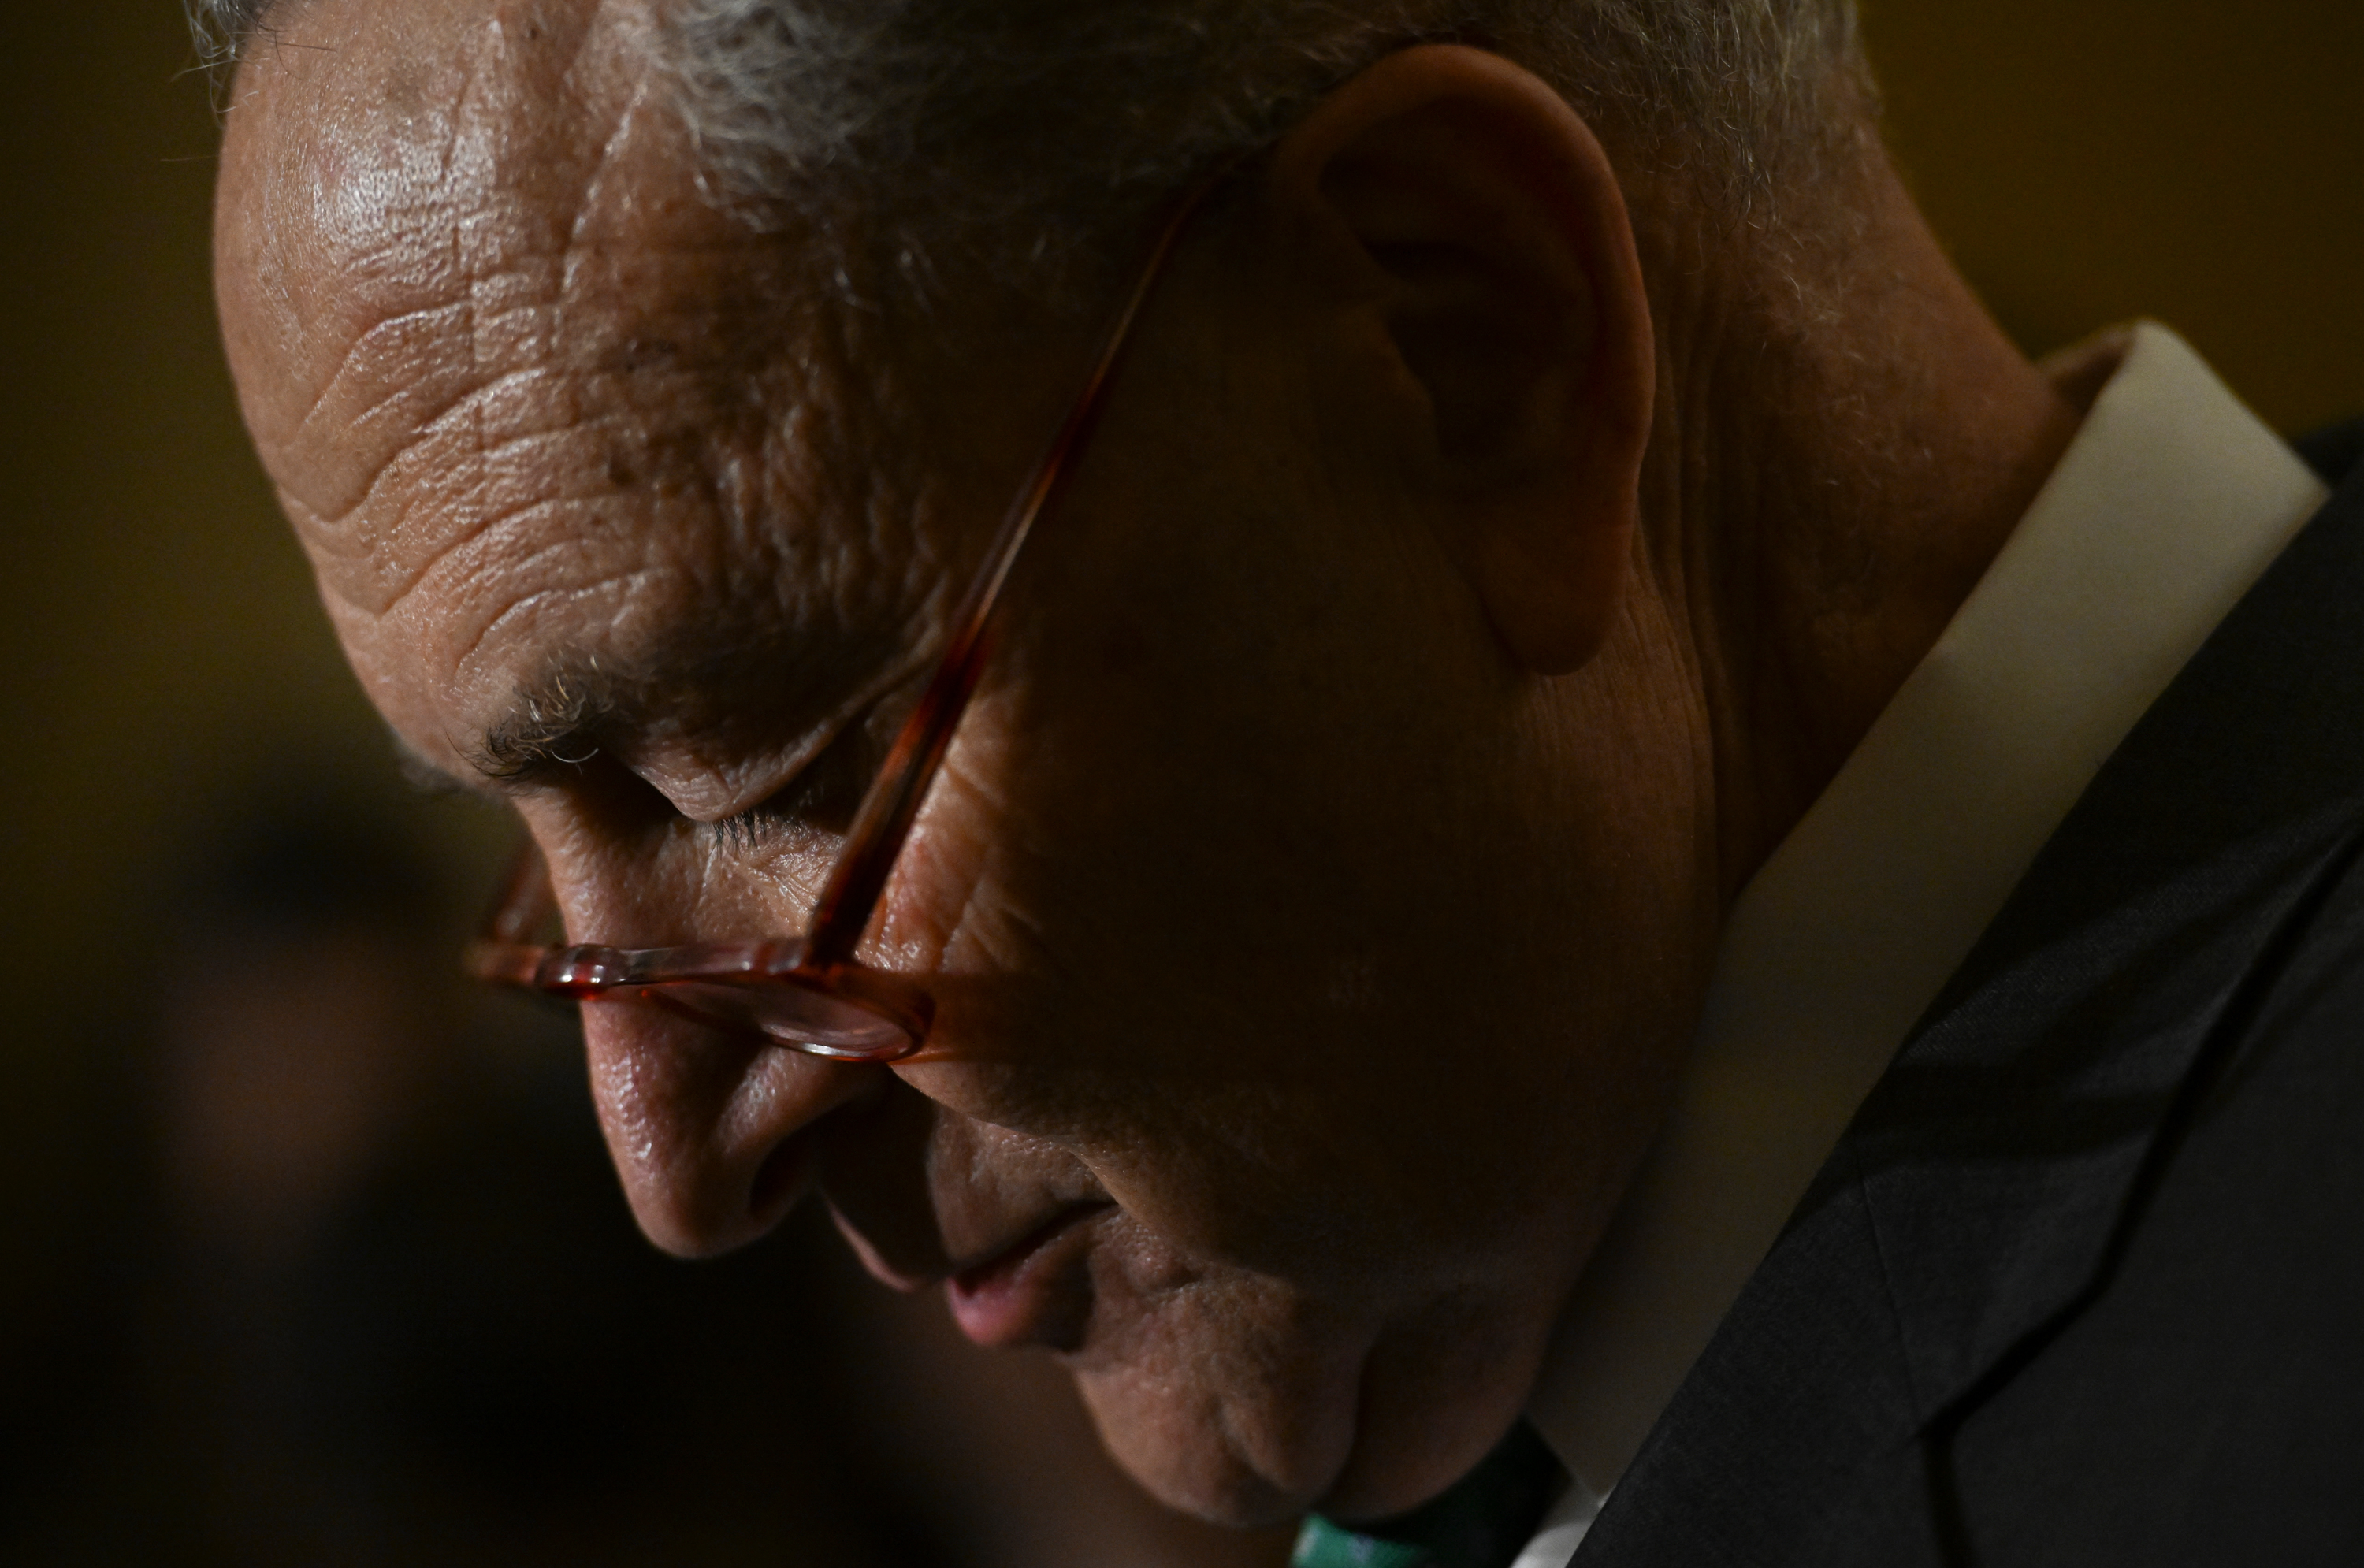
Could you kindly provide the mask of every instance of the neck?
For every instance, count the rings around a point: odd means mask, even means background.
[[[1652,572],[1685,629],[1712,734],[1721,880],[1727,902],[1804,814],[1975,585],[2075,435],[2079,414],[2005,337],[1950,265],[1885,161],[1864,173],[1850,220],[1819,257],[1802,246],[1789,268],[1694,266],[1659,304],[1661,407],[1644,492]],[[1687,269],[1661,266],[1657,278],[1682,279]],[[1781,272],[1825,283],[1791,287]]]

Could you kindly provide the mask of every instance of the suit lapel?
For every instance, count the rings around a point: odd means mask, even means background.
[[[2239,1036],[2258,993],[2329,884],[2356,857],[2364,813],[2364,476],[2355,476],[2241,601],[2105,766],[1900,1053],[1612,1496],[1579,1557],[1583,1562],[1906,1563],[1946,1557],[1943,1490],[1924,1468],[1921,1438],[2016,1367],[2107,1281],[2109,1264],[2198,1093]]]

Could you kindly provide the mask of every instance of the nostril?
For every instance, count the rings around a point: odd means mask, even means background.
[[[896,1081],[878,1068],[820,1062],[813,1058],[775,1051],[775,1069],[807,1077],[826,1092],[808,1094],[802,1100],[801,1114],[762,1156],[744,1192],[742,1216],[746,1239],[760,1235],[775,1226],[817,1182],[820,1151],[829,1131],[863,1119],[863,1108],[877,1104]]]
[[[813,1181],[819,1161],[815,1128],[890,1076],[880,1070],[852,1070],[745,1038],[710,1029],[661,1008],[622,1003],[585,1010],[585,1035],[602,1125],[641,1227],[661,1248],[683,1256],[710,1256],[749,1243],[775,1225]]]
[[[784,1217],[809,1186],[812,1173],[811,1140],[802,1136],[792,1136],[783,1140],[763,1158],[751,1183],[746,1200],[746,1217],[751,1235],[761,1235]]]

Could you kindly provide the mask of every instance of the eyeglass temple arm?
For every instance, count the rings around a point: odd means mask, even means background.
[[[981,673],[987,648],[987,622],[1035,520],[1065,487],[1072,457],[1091,430],[1137,317],[1190,217],[1231,170],[1229,165],[1189,193],[1169,217],[1121,309],[1110,325],[1092,372],[1026,484],[1013,500],[980,572],[958,609],[945,656],[894,743],[880,773],[860,805],[839,861],[817,901],[807,950],[808,963],[848,962],[861,940]]]

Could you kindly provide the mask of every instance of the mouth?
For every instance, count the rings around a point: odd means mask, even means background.
[[[1063,1351],[1079,1348],[1091,1313],[1092,1289],[1087,1265],[1093,1239],[1091,1222],[1113,1211],[1114,1205],[1104,1201],[1070,1205],[1002,1251],[952,1275],[944,1284],[949,1307],[962,1333],[980,1346],[998,1347],[1034,1344]]]

